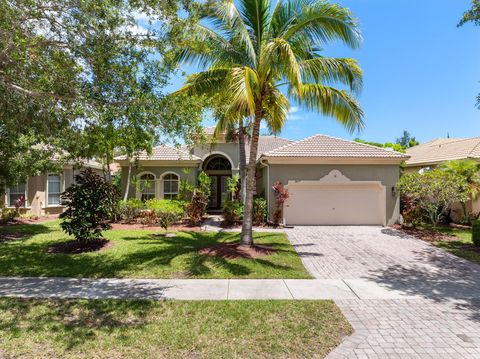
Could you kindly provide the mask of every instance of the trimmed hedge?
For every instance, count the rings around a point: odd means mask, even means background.
[[[480,246],[480,220],[477,220],[472,223],[472,239],[473,243],[477,246]]]

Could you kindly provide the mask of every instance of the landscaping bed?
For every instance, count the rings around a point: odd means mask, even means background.
[[[22,358],[206,358],[323,358],[341,342],[344,337],[352,334],[352,329],[333,301],[129,301],[107,300],[45,300],[0,298],[0,356]]]
[[[447,226],[438,226],[434,228],[430,225],[425,225],[415,228],[399,227],[397,226],[396,228],[419,239],[430,242],[437,247],[442,249],[455,255],[471,261],[480,264],[480,247],[474,245],[472,239],[471,230],[464,229]]]
[[[12,232],[23,237],[12,241],[0,242],[0,276],[52,276],[67,277],[122,278],[310,278],[297,254],[284,233],[254,233],[255,244],[272,248],[272,252],[262,257],[239,257],[231,258],[201,253],[202,249],[209,248],[222,244],[239,242],[240,233],[179,231],[172,233],[173,236],[162,236],[166,231],[146,230],[111,230],[104,232],[104,238],[109,241],[111,247],[96,251],[77,254],[50,253],[53,246],[60,246],[64,243],[71,242],[73,238],[65,234],[59,227],[59,221],[0,228],[0,235],[6,236]]]

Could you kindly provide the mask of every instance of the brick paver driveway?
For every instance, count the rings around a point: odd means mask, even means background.
[[[356,332],[331,354],[328,358],[480,358],[480,266],[448,254],[426,243],[409,237],[389,228],[371,227],[297,227],[286,232],[310,273],[317,278],[349,280],[366,280],[394,292],[405,294],[405,299],[364,299],[336,301]]]

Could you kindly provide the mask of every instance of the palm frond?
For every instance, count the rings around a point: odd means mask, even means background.
[[[289,24],[280,36],[286,40],[290,39],[299,33],[304,33],[314,42],[326,43],[338,40],[355,49],[359,47],[362,39],[358,29],[357,21],[349,10],[338,5],[325,2],[321,0],[303,6],[301,12],[296,14],[292,14],[296,19],[284,19],[283,21],[288,22]]]
[[[276,88],[271,88],[268,92],[267,90],[268,95],[264,101],[264,113],[266,123],[268,128],[271,133],[276,134],[280,133],[287,119],[288,112],[290,107],[288,99]]]
[[[240,13],[243,20],[246,25],[252,32],[256,43],[257,55],[259,54],[265,33],[268,28],[270,20],[270,11],[271,5],[270,0],[243,0],[239,2],[240,4]]]
[[[255,71],[248,67],[241,68],[236,68],[232,70],[229,91],[230,95],[231,93],[232,102],[239,104],[243,104],[243,106],[238,105],[242,113],[247,113],[251,114],[255,113],[255,100],[258,96],[259,90],[259,83],[257,75]]]
[[[333,58],[317,57],[307,60],[301,61],[299,65],[302,76],[305,82],[310,82],[324,84],[330,84],[340,83],[348,85],[353,93],[359,93],[362,87],[363,81],[363,74],[361,69],[356,60],[348,58]]]
[[[275,38],[265,46],[265,51],[261,56],[266,59],[260,63],[267,64],[271,66],[282,76],[287,78],[293,86],[299,86],[302,82],[302,78],[299,64],[295,55],[289,43],[283,39],[279,38]]]
[[[352,134],[355,130],[361,131],[364,126],[363,118],[364,114],[357,100],[346,91],[342,91],[335,88],[318,84],[304,84],[297,88],[290,88],[291,94],[299,104],[309,110],[316,111],[324,115],[333,117],[340,123]]]
[[[225,92],[228,85],[228,79],[232,70],[229,68],[216,68],[207,70],[190,76],[186,81],[184,86],[179,90],[174,93],[187,93],[193,95],[204,95],[217,96],[223,92]]]

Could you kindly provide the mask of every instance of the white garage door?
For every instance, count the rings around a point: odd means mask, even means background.
[[[385,225],[386,212],[385,207],[385,188],[379,184],[370,182],[351,182],[339,184],[311,183],[304,183],[300,182],[287,185],[291,196],[284,204],[284,214],[286,225]]]

